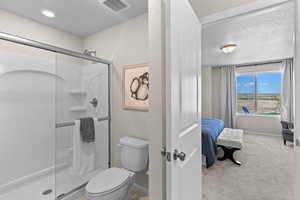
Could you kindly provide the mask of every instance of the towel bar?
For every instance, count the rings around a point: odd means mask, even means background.
[[[72,126],[76,125],[75,124],[75,122],[64,122],[60,123],[56,123],[55,127],[58,128]],[[102,118],[98,118],[98,121],[102,121],[109,120],[109,117],[106,117]]]

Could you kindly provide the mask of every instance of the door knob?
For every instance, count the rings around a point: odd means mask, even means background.
[[[174,160],[177,160],[178,158],[182,161],[184,161],[186,156],[187,155],[183,152],[179,152],[178,150],[174,150],[173,157]]]

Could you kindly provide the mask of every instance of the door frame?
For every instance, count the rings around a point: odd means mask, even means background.
[[[300,20],[300,0],[294,0],[295,4],[295,31],[294,35],[295,45],[295,52],[294,56],[295,62],[294,62],[296,67],[295,68],[295,102],[295,128],[294,135],[296,143],[295,148],[295,158],[296,162],[295,175],[295,200],[299,199],[300,197],[300,190],[296,188],[300,188],[300,175],[299,171],[300,167],[300,156],[299,158],[300,152],[299,144],[300,134],[299,136],[300,128],[300,104],[296,103],[300,101],[300,71],[299,67],[296,66],[300,66],[300,24],[299,26]]]
[[[166,143],[165,132],[165,100],[162,94],[165,94],[164,87],[165,87],[163,79],[165,76],[165,28],[165,8],[164,1],[149,0],[148,6],[149,12],[149,38],[150,50],[149,63],[151,76],[157,78],[157,83],[150,85],[150,95],[156,99],[151,99],[152,102],[149,109],[151,125],[157,132],[150,137],[149,187],[149,195],[151,199],[161,200],[165,200],[166,196],[166,189],[165,185],[166,181],[166,167],[159,154],[160,152],[160,148]],[[202,26],[222,20],[249,13],[284,3],[290,0],[261,0],[249,4],[220,12],[219,13],[200,18]],[[298,57],[300,58],[300,42],[297,38],[300,38],[300,26],[296,26],[296,43],[295,63],[300,65],[300,59],[298,62]],[[295,105],[296,114],[295,123],[295,133],[300,132],[300,112],[300,106]],[[300,78],[296,79],[296,86],[295,90],[298,91],[295,95],[296,99],[300,99],[300,83]],[[300,11],[300,0],[291,0],[296,2],[296,9]],[[300,14],[296,13],[296,21],[300,24]],[[300,185],[300,173],[296,178],[297,185]],[[296,77],[300,77],[300,70],[296,70]],[[297,160],[297,168],[300,169],[300,159]],[[297,155],[300,155],[300,148],[297,148]],[[297,195],[300,196],[300,191],[296,191]],[[160,99],[156,96],[160,94]]]
[[[261,0],[258,1],[230,9],[225,10],[217,13],[200,18],[200,21],[202,25],[202,28],[207,25],[215,23],[224,20],[251,13],[283,4],[289,2],[295,2],[295,22],[294,41],[295,55],[294,53],[295,66],[296,66],[300,66],[300,6],[300,0]],[[300,131],[300,104],[297,104],[296,102],[300,102],[300,69],[295,67],[295,122],[294,120],[295,126],[294,137],[296,142],[295,143],[295,157],[296,165],[294,173],[295,173],[295,199],[293,200],[298,200],[300,197],[300,190],[296,189],[300,187],[300,173],[296,173],[300,170],[300,147],[299,149],[300,134],[298,134]]]
[[[164,79],[165,75],[165,52],[164,37],[165,33],[164,22],[165,15],[164,2],[159,0],[148,0],[148,14],[149,42],[149,71],[151,84],[149,86],[149,95],[150,99],[149,110],[149,118],[148,125],[153,130],[149,136],[149,170],[148,174],[149,178],[149,198],[157,200],[165,200],[166,193],[165,184],[166,169],[160,152],[163,145],[165,145],[165,99],[164,95],[165,91]],[[151,81],[153,78],[155,81]]]

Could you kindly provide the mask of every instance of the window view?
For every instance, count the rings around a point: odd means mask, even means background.
[[[253,73],[249,75],[236,75],[237,89],[237,112],[247,114],[272,115],[280,115],[281,91],[281,72],[259,72],[257,73]]]

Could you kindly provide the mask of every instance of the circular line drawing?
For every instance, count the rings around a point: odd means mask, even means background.
[[[149,74],[150,73],[146,72],[144,73],[138,77],[134,77],[131,81],[130,87],[131,97],[135,99],[136,100],[142,101],[146,101],[148,99],[149,95]]]

